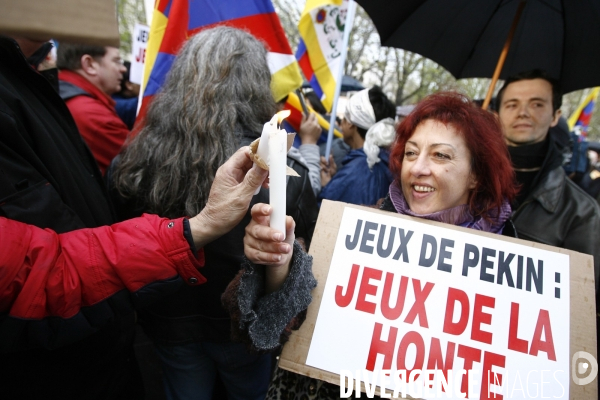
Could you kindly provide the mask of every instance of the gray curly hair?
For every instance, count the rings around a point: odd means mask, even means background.
[[[244,130],[259,134],[263,125],[276,111],[276,106],[270,90],[271,77],[267,62],[267,50],[261,42],[245,31],[225,26],[220,26],[202,31],[188,40],[176,58],[161,92],[157,94],[148,110],[142,130],[126,144],[114,173],[114,185],[121,195],[127,198],[133,198],[147,211],[171,218],[196,215],[205,206],[216,171],[239,147]]]

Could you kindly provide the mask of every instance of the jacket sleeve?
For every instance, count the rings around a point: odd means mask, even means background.
[[[289,274],[279,290],[269,294],[265,294],[264,285],[264,266],[254,264],[245,258],[239,273],[229,284],[222,296],[222,302],[225,309],[229,312],[231,319],[231,337],[233,341],[244,342],[254,351],[272,351],[288,340],[292,330],[298,330],[305,319],[307,309],[312,300],[311,292],[317,286],[317,282],[312,272],[312,257],[303,251],[299,244],[295,241]]]
[[[336,174],[331,179],[328,184],[322,187],[318,197],[319,201],[325,199],[337,201],[341,201],[354,204],[365,204],[362,200],[365,195],[365,182],[366,178],[363,170],[359,167],[362,160],[366,164],[363,159],[354,159],[343,166],[339,166]]]
[[[171,281],[175,278],[181,277],[189,284],[202,284],[206,279],[197,271],[204,263],[202,251],[198,259],[193,255],[189,245],[183,234],[183,219],[170,220],[147,214],[141,217],[113,225],[90,229],[82,229],[62,234],[0,217],[0,248],[11,250],[0,252],[0,311],[11,318],[33,320],[57,317],[64,319],[73,319],[82,309],[98,305],[124,289],[133,294],[132,301],[143,303],[145,296],[156,297],[156,288],[150,284],[160,281]]]
[[[320,162],[320,151],[318,145],[312,144],[307,144],[299,146],[299,151],[304,159],[309,171],[309,175],[312,189],[316,197],[318,195],[321,189]]]
[[[594,259],[594,266],[595,288],[597,293],[599,288],[600,270],[600,216],[597,207],[594,212],[586,218],[577,223],[572,223],[569,232],[565,237],[565,241],[561,247],[587,254],[592,255]]]

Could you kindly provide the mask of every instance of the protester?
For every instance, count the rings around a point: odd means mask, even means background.
[[[547,133],[559,122],[562,97],[558,83],[541,70],[534,70],[510,77],[506,80],[498,95],[498,113],[503,129],[504,136],[521,190],[517,197],[512,218],[520,238],[593,255],[594,259],[596,288],[597,288],[600,268],[600,217],[598,204],[566,176],[562,167],[563,155],[554,136]]]
[[[317,143],[321,135],[322,128],[320,126],[314,113],[310,113],[307,115],[303,113],[298,134],[297,135],[300,139],[300,146],[297,148],[309,168],[311,180],[311,184],[315,196],[317,196],[321,190],[320,161],[319,147]]]
[[[341,165],[342,161],[350,150],[349,145],[345,144],[342,138],[333,137],[330,152],[336,165]],[[311,91],[304,94],[307,105],[323,116],[326,121],[330,121],[330,116],[314,91]],[[328,132],[323,129],[321,133],[321,136],[318,141],[319,148],[321,157],[324,157],[326,151],[326,147]],[[336,117],[336,130],[338,125],[341,121]]]
[[[217,168],[240,146],[260,137],[265,122],[269,121],[276,111],[276,105],[270,90],[270,75],[265,46],[250,34],[237,29],[223,26],[204,30],[189,39],[176,58],[162,90],[153,100],[141,129],[110,168],[107,177],[112,184],[119,215],[123,218],[139,215],[144,211],[166,216],[193,215],[203,208]],[[168,399],[211,399],[217,372],[225,385],[229,399],[264,399],[271,371],[271,353],[253,354],[248,352],[243,344],[230,341],[230,315],[221,305],[221,294],[240,270],[243,258],[243,232],[250,219],[249,214],[229,233],[204,248],[206,263],[201,272],[209,279],[206,284],[196,287],[184,286],[165,300],[139,311],[140,322],[154,343],[162,366],[165,391]],[[296,219],[295,235],[303,238],[309,246],[318,211],[306,166],[288,156],[288,164],[301,176],[288,178],[286,211]],[[268,190],[263,189],[252,202],[268,202]]]
[[[0,35],[0,123],[3,133],[0,143],[0,218],[0,247],[11,251],[1,251],[0,303],[3,316],[0,320],[0,382],[3,397],[19,399],[137,399],[145,396],[133,350],[135,316],[132,309],[180,287],[184,278],[188,284],[200,284],[205,280],[195,267],[201,265],[204,245],[224,234],[238,223],[247,210],[252,194],[267,174],[254,168],[246,175],[251,163],[242,150],[219,170],[206,206],[199,215],[189,221],[181,218],[168,221],[151,216],[114,225],[115,217],[96,163],[81,137],[68,109],[48,80],[25,61],[45,42],[21,38],[13,39]],[[193,246],[200,251],[197,260],[193,253]]]
[[[579,186],[583,189],[598,202],[600,202],[600,165],[599,161],[600,149],[600,143],[596,142],[589,142],[589,145],[587,153],[588,161],[588,169],[579,183]]]
[[[123,65],[117,47],[108,47],[72,44],[61,42],[58,49],[57,58],[57,65],[60,71],[59,75],[60,93],[74,118],[80,133],[92,152],[103,174],[111,161],[119,152],[129,132],[127,127],[117,114],[115,107],[115,101],[109,96],[120,91],[122,75],[127,70]]]
[[[321,188],[320,169],[320,160],[317,147],[313,143],[313,137],[317,135],[317,129],[320,133],[321,129],[314,115],[304,116],[303,114],[299,130],[294,138],[294,145],[288,150],[288,157],[291,157],[307,167],[309,175],[311,186],[316,197]],[[277,101],[277,111],[283,111],[289,95],[287,95]],[[296,132],[294,128],[287,120],[284,120],[280,127],[290,133]]]
[[[344,159],[341,166],[333,173],[335,168],[331,162],[327,163],[322,158],[321,165],[322,189],[318,199],[336,200],[354,204],[372,205],[385,196],[392,179],[388,166],[389,152],[388,148],[394,140],[394,126],[395,108],[379,87],[375,87],[358,92],[349,99],[341,126],[344,140],[352,149]]]
[[[509,220],[511,212],[510,202],[517,195],[514,175],[498,121],[493,115],[469,102],[466,97],[453,93],[442,93],[426,97],[398,127],[396,139],[390,155],[390,164],[394,179],[381,206],[384,210],[488,232],[514,236],[514,230]],[[289,237],[284,243],[268,225],[271,208],[263,203],[252,207],[252,221],[246,231],[244,251],[251,263],[266,265],[266,273],[281,281],[288,270],[309,269],[312,262],[311,257],[291,246]],[[300,398],[304,395],[322,399],[339,398],[339,387],[277,369],[268,393],[267,399]],[[280,332],[267,332],[271,335],[249,336],[252,345],[261,348],[259,344],[277,342]],[[293,301],[282,302],[270,312],[279,316],[289,316]],[[281,299],[302,297],[296,293],[291,296],[285,293],[280,294]],[[251,316],[242,311],[241,321],[245,321]],[[268,319],[271,315],[266,313],[261,318]],[[287,288],[284,282],[280,292]]]
[[[133,127],[137,116],[138,101],[140,89],[140,85],[130,81],[131,62],[125,60],[124,65],[127,70],[123,73],[123,77],[121,81],[121,90],[111,96],[115,103],[115,108],[118,115],[128,128],[130,131]]]

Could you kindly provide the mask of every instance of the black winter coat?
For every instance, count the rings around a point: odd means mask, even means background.
[[[201,272],[207,279],[206,283],[195,287],[183,285],[176,293],[165,297],[158,303],[139,311],[140,322],[148,336],[161,345],[179,345],[193,342],[206,341],[226,342],[230,340],[230,317],[221,304],[221,296],[241,267],[243,255],[243,238],[245,234],[245,228],[251,220],[250,210],[255,203],[269,203],[269,194],[268,189],[261,188],[260,192],[253,198],[246,216],[232,231],[204,247],[205,264]],[[286,214],[292,216],[296,224],[295,234],[297,238],[304,238],[308,247],[313,234],[318,213],[318,206],[311,186],[307,167],[299,161],[288,156],[287,164],[297,172],[301,177],[288,177],[286,204]],[[125,219],[141,215],[144,210],[138,206],[135,199],[125,199],[112,187],[112,183],[108,182],[112,198],[120,218]],[[107,174],[109,180],[118,158],[109,167]],[[249,135],[241,142],[247,146],[253,139],[253,135]]]
[[[30,66],[14,40],[0,36],[0,216],[53,230],[60,233],[82,228],[90,228],[114,223],[115,219],[99,170],[89,150],[81,138],[68,108],[47,80]],[[0,397],[8,399],[131,399],[143,397],[143,389],[133,351],[134,317],[132,301],[128,292],[123,291],[96,305],[82,308],[78,314],[68,319],[52,317],[41,320],[26,320],[8,315],[7,310],[0,310]]]
[[[596,287],[597,292],[600,267],[600,211],[598,203],[567,177],[562,167],[557,167],[549,172],[543,179],[531,192],[527,199],[513,212],[512,219],[519,234],[519,238],[558,247],[576,251],[594,256],[594,267]]]

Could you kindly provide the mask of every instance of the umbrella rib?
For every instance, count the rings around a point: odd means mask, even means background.
[[[562,14],[561,10],[557,9],[553,6],[546,0],[536,0],[538,1],[548,7],[548,8],[553,10],[559,14]],[[563,6],[563,11],[564,9],[564,0],[560,2]]]
[[[469,61],[473,55],[477,46],[478,43],[484,35],[480,34],[475,44],[472,48],[471,51],[465,61],[461,67],[461,72],[464,70],[465,66]],[[502,0],[498,1],[498,2],[496,7],[492,13],[490,13],[490,16],[486,22],[487,23],[482,26],[486,27],[491,21],[491,20],[496,13],[502,5]],[[518,1],[520,2],[522,0],[515,0],[513,1]],[[461,77],[457,77],[458,80]]]
[[[563,32],[562,55],[560,58],[560,70],[559,75],[557,78],[560,83],[561,81],[561,85],[562,87],[562,80],[564,68],[566,49],[566,42],[567,30],[565,12],[565,0],[561,0],[562,10]],[[564,94],[564,88],[561,87],[561,90]]]

